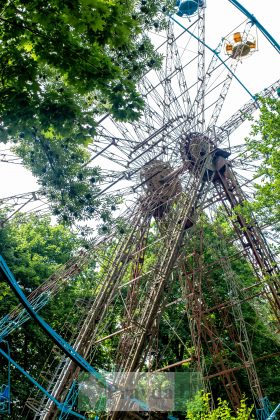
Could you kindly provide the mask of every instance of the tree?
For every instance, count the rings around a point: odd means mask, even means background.
[[[58,267],[66,262],[80,242],[70,230],[60,225],[51,226],[50,221],[50,217],[40,217],[36,215],[28,215],[20,214],[5,226],[0,231],[0,253],[10,267],[25,292],[30,292],[42,282],[42,280],[48,278]]]
[[[88,133],[88,127],[83,130],[82,124],[93,124],[93,118],[97,111],[111,110],[115,117],[134,119],[143,104],[135,88],[135,83],[147,66],[153,67],[158,64],[158,58],[145,31],[157,23],[156,19],[160,19],[160,2],[148,0],[144,2],[96,0],[65,1],[51,0],[45,2],[37,1],[17,0],[11,3],[7,2],[2,6],[0,34],[1,42],[0,51],[1,63],[1,115],[3,127],[8,134],[17,135],[19,131],[30,131],[34,125],[40,132],[55,131],[56,135],[66,136],[74,131]]]
[[[229,294],[225,281],[225,276],[215,250],[222,246],[216,227],[222,228],[233,270],[241,287],[250,286],[257,282],[251,268],[232,241],[232,230],[221,217],[215,223],[211,222],[204,216],[197,225],[203,239],[204,245],[202,250],[199,235],[193,235],[187,239],[182,249],[180,262],[186,255],[186,272],[191,273],[197,268],[191,254],[203,251],[202,260],[204,269],[202,283],[203,295],[208,309],[213,308],[202,321],[215,326],[221,341],[225,344],[226,368],[237,368],[236,377],[242,391],[250,399],[250,390],[247,378],[240,359],[237,355],[233,340],[222,319],[224,313],[220,307],[215,310],[215,304],[229,301]],[[61,225],[50,226],[50,218],[44,217],[21,215],[8,223],[0,231],[0,250],[23,290],[27,295],[39,285],[73,254],[82,244],[68,229]],[[115,250],[116,242],[112,241],[106,247],[95,250],[94,260],[42,309],[41,315],[57,331],[63,334],[64,338],[71,343],[77,335],[79,324],[88,311],[87,303],[101,290],[97,286],[108,270],[107,263]],[[155,351],[149,361],[151,370],[156,370],[194,355],[185,300],[179,301],[183,294],[178,284],[178,270],[175,270],[173,279],[166,285],[167,305],[159,324],[159,329]],[[243,301],[242,307],[254,357],[261,384],[272,403],[278,402],[279,382],[275,373],[279,367],[279,361],[275,358],[262,359],[269,353],[279,353],[279,345],[273,335],[251,306],[249,301]],[[53,364],[50,369],[52,373],[61,359],[56,352],[51,353],[52,343],[31,320],[9,336],[13,358],[37,379],[43,369],[44,376],[51,379],[47,374],[50,366],[46,360],[50,353]],[[114,370],[116,363],[116,353],[119,343],[119,334],[109,339],[103,341],[92,359],[93,366],[110,371]],[[119,330],[124,320],[125,311],[122,298],[119,296],[103,321],[96,340]],[[28,381],[23,380],[22,376],[12,371],[13,411],[14,419],[22,416],[22,408],[32,389]],[[8,287],[2,282],[0,286],[0,320],[18,303]],[[143,271],[145,274],[152,269],[159,242],[153,243],[156,226],[150,230]],[[215,401],[225,398],[225,390],[218,376],[211,381],[211,388]],[[207,344],[202,340],[203,349],[208,375],[217,372],[211,353],[208,349]],[[195,358],[187,364],[175,368],[176,371],[196,371],[197,367]],[[129,293],[131,285],[125,285],[129,280],[133,262],[131,261],[123,279],[125,296]],[[223,402],[219,412],[230,413],[228,406]],[[265,303],[262,298],[256,298],[258,305],[258,312]],[[140,288],[146,289],[146,281],[143,281]],[[0,373],[0,384],[3,377],[3,368]],[[44,379],[39,376],[39,383]],[[130,227],[125,226],[128,232]]]
[[[100,194],[101,189],[98,184],[102,181],[99,169],[86,165],[90,158],[90,154],[83,145],[78,144],[68,138],[60,140],[56,138],[50,139],[35,135],[34,143],[23,138],[16,148],[17,154],[22,157],[26,167],[28,167],[36,177],[38,182],[41,187],[40,191],[40,195],[42,199],[47,201],[53,213],[57,218],[59,222],[70,225],[77,221],[81,221],[89,219],[101,219],[103,223],[111,221],[110,213],[117,208],[120,198],[107,196],[101,199]]]
[[[38,179],[55,213],[59,212],[62,221],[70,223],[79,220],[89,219],[102,203],[94,198],[100,193],[95,181],[99,179],[97,169],[85,167],[89,157],[87,146],[94,138],[97,116],[109,113],[116,119],[127,121],[138,119],[144,103],[136,88],[136,83],[145,70],[160,67],[160,56],[155,52],[147,33],[148,28],[159,29],[165,24],[160,0],[113,0],[50,0],[45,2],[38,0],[17,0],[12,2],[6,1],[1,9],[0,24],[0,142],[15,141],[15,151]],[[110,203],[105,203],[106,211],[110,211]]]
[[[280,216],[280,128],[280,100],[271,98],[260,99],[261,106],[259,119],[252,125],[251,135],[247,140],[249,155],[253,160],[260,159],[260,164],[256,173],[260,176],[260,180],[256,186],[257,189],[254,206],[257,212],[263,216],[267,223],[268,219],[272,224],[279,224]]]
[[[33,215],[25,215],[21,214],[3,227],[0,231],[0,252],[10,268],[23,291],[27,296],[69,259],[80,245],[80,240],[67,228],[62,225],[50,225],[50,217],[40,217]],[[90,295],[94,274],[90,267],[86,276],[78,276],[66,285],[61,293],[54,297],[41,312],[42,317],[59,333],[63,332],[65,339],[69,340],[72,332],[75,327],[82,310],[78,314],[74,305],[76,300],[82,296],[84,300]],[[33,376],[38,377],[54,345],[38,326],[31,320],[20,326],[11,334],[7,338],[10,344],[12,358]],[[29,396],[32,389],[31,383],[13,368],[11,377],[12,399],[12,418],[21,418],[23,405]],[[7,315],[19,303],[7,284],[0,281],[0,319]],[[0,384],[5,383],[6,377],[6,364],[1,358]],[[65,321],[71,314],[71,323],[66,327]],[[38,382],[42,383],[41,376]]]
[[[234,419],[243,420],[247,420],[255,417],[251,414],[254,406],[248,407],[244,398],[240,403],[240,407],[236,414],[232,414],[232,412],[228,404],[228,402],[219,398],[217,407],[211,410],[210,405],[210,395],[206,393],[199,392],[192,401],[187,404],[187,411],[186,420],[221,420],[219,419],[230,420]]]
[[[233,328],[237,323],[230,305],[231,295],[229,288],[226,274],[219,251],[226,247],[226,254],[240,292],[239,298],[242,302],[242,311],[251,345],[253,357],[256,361],[256,368],[264,393],[272,403],[277,402],[279,392],[278,377],[274,374],[279,368],[279,358],[275,357],[279,352],[279,342],[273,332],[274,326],[274,320],[270,318],[266,300],[260,297],[245,300],[241,289],[253,286],[257,281],[251,266],[241,254],[239,249],[233,241],[234,233],[225,216],[221,214],[211,223],[205,215],[196,222],[196,234],[189,237],[182,251],[178,271],[175,275],[176,280],[168,284],[168,293],[166,309],[160,323],[157,348],[158,348],[153,367],[154,370],[174,363],[181,360],[190,359],[188,363],[176,367],[174,371],[197,371],[196,355],[193,346],[188,318],[192,321],[195,310],[202,315],[200,329],[202,351],[205,359],[206,371],[208,375],[215,374],[223,369],[219,366],[219,361],[211,350],[211,334],[207,336],[207,332],[213,328],[213,338],[218,336],[221,344],[221,355],[226,367],[233,370],[241,390],[252,404],[251,392],[246,371],[240,359],[237,331]],[[181,284],[187,284],[188,277],[192,284],[198,282],[201,269],[201,285],[202,293],[201,306],[192,308],[191,304],[193,292],[186,288],[187,299],[181,302],[182,292],[178,286],[178,275],[182,274]],[[227,395],[219,375],[211,379],[211,389],[215,402],[218,397],[225,399]],[[256,294],[263,291],[260,286],[244,296]],[[186,268],[182,272],[182,262]],[[199,294],[199,286],[194,289]],[[174,327],[169,329],[169,324]],[[185,261],[184,255],[188,256]],[[274,353],[274,357],[269,356]]]

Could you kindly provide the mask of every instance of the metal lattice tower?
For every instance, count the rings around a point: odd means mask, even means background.
[[[61,293],[69,280],[80,273],[92,259],[103,257],[98,269],[101,275],[90,300],[73,306],[81,315],[72,335],[71,343],[77,352],[94,364],[100,344],[111,339],[118,340],[114,350],[115,369],[125,373],[122,379],[125,387],[127,373],[141,370],[158,338],[158,328],[167,305],[171,279],[177,278],[182,297],[185,302],[197,367],[205,377],[206,386],[211,386],[206,370],[205,353],[211,354],[216,375],[220,376],[232,405],[237,408],[242,394],[234,372],[228,368],[228,361],[222,355],[224,346],[216,326],[207,316],[209,309],[203,294],[204,270],[201,254],[197,256],[192,272],[186,274],[182,251],[197,234],[196,224],[201,214],[206,213],[217,203],[223,205],[236,233],[239,244],[263,286],[264,296],[272,310],[276,326],[280,321],[279,270],[273,253],[253,215],[250,221],[244,219],[241,209],[246,199],[238,167],[238,160],[242,145],[231,143],[230,137],[259,106],[253,98],[222,124],[220,118],[238,67],[242,62],[252,24],[248,22],[242,30],[242,42],[232,57],[223,57],[228,67],[223,67],[216,54],[207,57],[205,44],[206,8],[201,6],[188,24],[188,31],[181,29],[170,20],[165,34],[155,40],[157,50],[164,55],[162,70],[148,70],[139,83],[139,91],[147,103],[139,121],[128,123],[115,121],[109,116],[102,117],[98,126],[91,163],[101,166],[102,176],[101,196],[112,194],[123,198],[125,210],[110,234],[95,238],[92,248],[87,252],[82,252],[35,291],[29,299],[38,311],[57,293]],[[225,325],[239,345],[236,351],[244,363],[254,399],[261,406],[262,392],[253,359],[235,278],[227,254],[216,256],[223,269],[231,298],[227,310],[223,309]],[[53,358],[44,374],[49,392],[60,401],[67,401],[69,391],[79,376],[80,368],[56,350],[53,350]],[[54,403],[46,397],[39,396],[29,398],[27,405],[35,412],[35,418],[44,420],[58,417],[58,411]],[[0,333],[7,335],[28,319],[28,314],[19,307],[9,317],[0,322]],[[279,80],[259,94],[265,97],[273,96],[279,86]],[[125,222],[126,228],[124,234],[118,235],[116,225],[120,220]],[[147,256],[151,245],[149,241],[153,234],[153,263],[149,262]],[[115,305],[122,306],[121,319],[115,319]],[[222,41],[216,50],[222,53],[223,45]],[[35,199],[33,194],[23,199]],[[112,417],[117,418],[119,414],[115,412]],[[119,402],[116,395],[116,408]],[[3,204],[10,203],[7,198]],[[176,277],[175,270],[181,274]],[[233,319],[234,327],[230,328]]]

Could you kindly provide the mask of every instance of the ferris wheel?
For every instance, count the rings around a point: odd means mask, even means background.
[[[266,410],[264,394],[256,369],[242,309],[242,302],[261,296],[270,308],[276,326],[280,323],[279,271],[277,262],[253,214],[248,221],[242,214],[242,207],[253,193],[254,163],[248,163],[244,157],[244,144],[234,135],[246,120],[259,107],[257,97],[239,80],[238,71],[258,49],[258,38],[255,26],[251,20],[243,21],[221,37],[219,45],[214,49],[207,44],[207,3],[202,0],[177,1],[177,14],[170,16],[165,31],[152,33],[151,38],[162,59],[162,68],[148,70],[137,86],[145,102],[143,113],[137,121],[130,123],[115,121],[108,114],[102,117],[98,125],[90,165],[100,167],[100,197],[115,196],[120,202],[118,215],[112,228],[105,223],[88,251],[82,251],[28,297],[32,306],[37,312],[57,294],[93,260],[97,261],[98,280],[90,298],[73,309],[82,312],[70,342],[75,351],[95,367],[101,344],[112,340],[113,370],[122,373],[122,386],[126,385],[129,373],[145,369],[164,369],[160,364],[158,340],[163,324],[174,332],[177,328],[165,314],[168,309],[178,304],[187,320],[194,349],[189,361],[200,374],[205,387],[211,390],[211,378],[219,376],[233,408],[237,408],[243,394],[224,354],[227,344],[220,339],[217,327],[206,315],[215,309],[209,307],[203,284],[205,274],[209,294],[213,295],[218,310],[222,311],[225,328],[236,345],[231,350],[244,365],[255,405],[261,415]],[[50,356],[45,387],[48,394],[29,397],[26,406],[36,419],[67,418],[69,411],[60,414],[56,401],[71,407],[70,401],[77,397],[81,367],[74,356],[64,355],[62,348]],[[232,255],[227,251],[228,239],[217,223],[220,211],[232,224],[233,239],[239,258],[247,258],[255,274],[258,293],[251,293],[252,286],[240,287],[231,263]],[[219,265],[223,271],[227,294],[226,302],[219,300],[212,279],[202,261],[202,250],[206,245],[215,256],[213,264]],[[4,337],[28,320],[29,314],[19,306],[0,324]],[[201,221],[203,217],[212,222],[219,245],[208,243],[202,232]],[[234,113],[229,110],[228,104],[240,88],[248,101]],[[276,96],[279,80],[257,93],[264,98]],[[120,417],[120,395],[116,392],[115,398],[116,410],[111,415],[114,419]],[[213,357],[212,371],[207,371],[205,352]],[[191,242],[192,253],[188,247]]]

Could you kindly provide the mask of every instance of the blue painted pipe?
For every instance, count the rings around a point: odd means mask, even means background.
[[[12,273],[8,267],[2,256],[0,256],[0,268],[7,282],[27,311],[30,315],[43,330],[60,349],[73,361],[82,369],[90,373],[100,382],[106,387],[107,384],[103,376],[97,371],[78,353],[58,334],[41,318],[33,308],[16,281]]]
[[[279,44],[272,36],[261,24],[256,18],[253,14],[252,14],[242,5],[236,0],[229,0],[230,4],[231,3],[241,11],[245,16],[249,18],[252,23],[256,25],[258,29],[259,29],[272,45],[276,50],[279,54],[280,52],[280,46]]]
[[[171,20],[175,22],[183,29],[187,32],[199,42],[203,44],[206,48],[216,55],[219,60],[228,70],[237,81],[246,91],[251,97],[256,102],[256,98],[247,88],[235,74],[226,63],[220,56],[218,52],[212,48],[197,36],[194,34],[185,26],[180,22],[173,17],[175,16],[169,16]]]
[[[280,402],[277,407],[275,409],[270,415],[267,419],[267,420],[271,420],[276,418],[276,414],[280,409]]]
[[[102,375],[96,370],[78,353],[58,334],[38,315],[22,291],[13,275],[2,256],[0,256],[0,270],[2,271],[3,275],[7,282],[27,311],[30,315],[41,328],[62,351],[65,354],[81,368],[91,374],[107,388],[116,389],[112,385],[108,383]],[[60,403],[52,396],[37,382],[18,365],[11,358],[11,362],[34,384],[52,400],[56,405],[60,404],[59,410],[67,411],[64,405]],[[146,412],[149,408],[145,403],[135,398],[131,397],[128,401],[135,402]],[[7,356],[0,348],[0,352],[6,357]],[[167,418],[172,420],[172,416]]]
[[[19,365],[7,354],[0,348],[0,353],[11,363],[25,376],[30,380],[33,384],[34,385],[42,391],[50,400],[54,402],[61,411],[66,412],[75,416],[82,419],[85,419],[85,417],[73,411],[57,400],[50,394],[27,372]]]

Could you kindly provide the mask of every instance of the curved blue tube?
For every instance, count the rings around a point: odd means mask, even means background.
[[[280,409],[280,402],[277,406],[267,419],[268,420],[276,419],[276,414]]]
[[[91,374],[107,388],[115,389],[112,385],[108,383],[104,377],[97,371],[58,334],[41,318],[33,308],[16,281],[13,275],[2,256],[0,256],[0,273],[2,272],[5,279],[13,291],[30,315],[35,321],[51,339],[63,352],[81,368]],[[71,411],[58,401],[50,394],[33,378],[10,358],[11,363],[18,369],[51,400],[56,404],[61,411]],[[132,402],[136,402],[145,411],[149,408],[145,403],[135,398],[131,397],[128,399]],[[0,349],[0,351],[4,356],[8,358],[8,355]],[[172,416],[168,416],[168,419],[172,419]],[[71,412],[74,413],[77,417],[77,413]],[[79,415],[80,418],[84,418]]]
[[[73,411],[57,400],[50,394],[27,372],[19,365],[7,354],[1,349],[0,348],[0,353],[12,364],[38,388],[52,401],[54,402],[61,411],[66,412],[75,416],[82,419],[85,419],[85,417]]]
[[[208,45],[202,40],[194,34],[187,28],[182,24],[176,20],[173,16],[169,16],[171,20],[172,19],[175,22],[183,29],[187,32],[199,42],[203,44],[204,46],[214,54],[216,55],[218,59],[219,59],[232,75],[238,82],[246,91],[251,97],[255,102],[256,100],[256,98],[247,88],[241,81],[234,73],[230,68],[220,56],[219,53]]]
[[[280,53],[280,46],[279,44],[272,36],[261,24],[256,18],[255,16],[250,13],[247,9],[236,0],[229,0],[230,4],[231,3],[242,12],[245,16],[249,18],[251,22],[257,26],[257,27],[263,34],[268,40],[278,53]]]
[[[0,256],[0,268],[7,282],[25,308],[29,314],[59,348],[73,361],[82,369],[90,373],[100,382],[105,386],[108,386],[103,376],[97,371],[78,353],[58,334],[41,318],[33,308],[16,281],[12,273],[4,260],[2,256]]]

